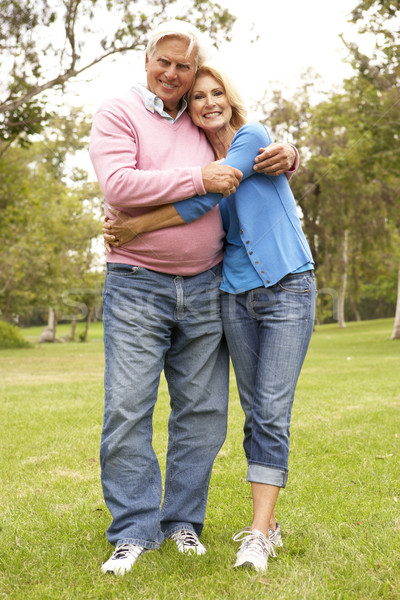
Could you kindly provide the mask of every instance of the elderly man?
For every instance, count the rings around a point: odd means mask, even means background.
[[[228,389],[228,356],[222,337],[219,297],[223,234],[219,211],[217,206],[200,219],[191,223],[144,234],[107,254],[107,272],[104,289],[105,395],[104,419],[100,453],[103,494],[112,517],[107,539],[117,548],[102,567],[103,572],[123,574],[131,569],[137,559],[147,550],[159,548],[164,538],[172,538],[181,552],[203,554],[206,550],[199,539],[203,526],[212,464],[226,436]],[[191,87],[197,67],[205,60],[204,46],[200,32],[188,23],[171,20],[151,32],[146,52],[147,86],[135,85],[127,96],[105,102],[95,114],[91,140],[90,155],[108,206],[136,215],[157,206],[208,192],[219,192],[226,196],[236,190],[241,178],[240,171],[213,162],[213,152],[204,135],[192,123],[186,112],[185,95]],[[152,444],[152,419],[162,369],[168,382],[171,408],[164,494],[161,510],[162,486],[160,469]],[[279,146],[259,156],[261,166],[271,170],[288,169],[294,157],[291,147]]]

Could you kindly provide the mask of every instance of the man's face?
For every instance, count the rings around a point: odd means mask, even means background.
[[[189,56],[187,56],[188,42],[179,38],[173,37],[169,37],[161,40],[157,45],[154,53],[150,59],[146,55],[147,88],[163,100],[165,110],[172,116],[176,116],[180,106],[180,102],[185,93],[187,93],[193,82],[196,69],[195,59],[196,53],[196,47]]]

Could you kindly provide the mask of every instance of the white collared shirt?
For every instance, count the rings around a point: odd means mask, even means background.
[[[173,123],[177,121],[186,109],[187,107],[187,102],[185,97],[182,98],[182,105],[175,119],[164,110],[164,104],[162,100],[156,95],[149,90],[143,85],[137,83],[132,86],[132,88],[143,100],[146,109],[153,113],[157,112],[160,116]]]

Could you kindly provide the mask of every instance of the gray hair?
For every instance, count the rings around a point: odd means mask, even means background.
[[[210,53],[210,45],[205,38],[204,34],[195,26],[183,20],[174,19],[165,22],[153,29],[150,33],[148,43],[146,49],[146,56],[150,59],[154,53],[157,45],[163,38],[170,37],[175,37],[184,39],[188,41],[187,57],[194,49],[198,49],[195,58],[197,68],[203,64],[207,60]]]

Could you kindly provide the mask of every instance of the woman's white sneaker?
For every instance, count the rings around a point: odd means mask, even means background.
[[[270,540],[260,531],[255,529],[244,528],[234,534],[232,538],[234,541],[241,542],[239,550],[237,553],[237,559],[234,567],[251,567],[259,571],[264,571],[268,568],[268,556],[276,556],[275,554],[274,547]]]
[[[116,575],[123,575],[127,572],[130,571],[136,561],[147,549],[141,546],[136,545],[134,544],[127,543],[117,546],[111,557],[102,565],[102,569],[103,573],[113,573]]]

